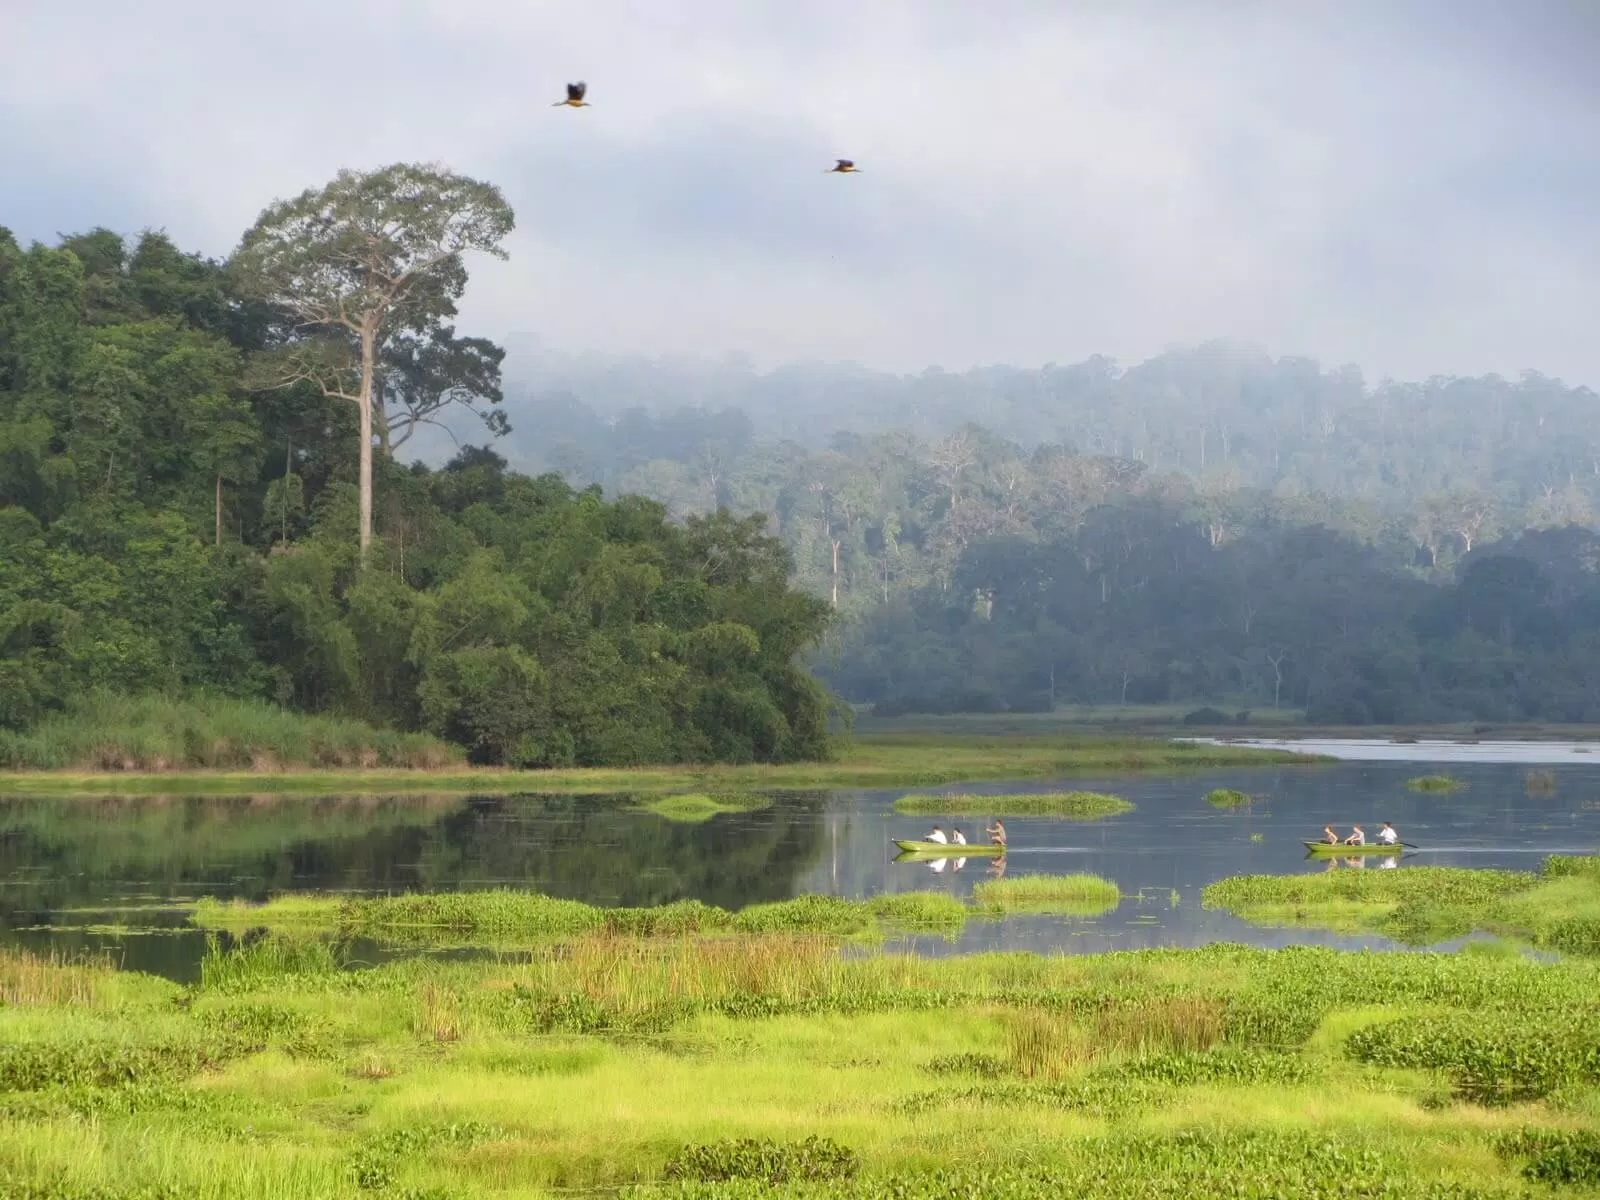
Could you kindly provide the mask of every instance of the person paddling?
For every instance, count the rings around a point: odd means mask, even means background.
[[[1351,834],[1345,840],[1345,845],[1358,846],[1365,844],[1365,836],[1359,825],[1355,825]]]
[[[947,844],[948,840],[947,837],[940,826],[935,825],[930,833],[926,836],[925,840],[931,842],[942,844]]]
[[[1339,837],[1330,825],[1325,825],[1323,833],[1323,840],[1325,844],[1334,845],[1339,844]]]
[[[1377,836],[1377,840],[1384,845],[1395,845],[1400,841],[1397,833],[1389,822],[1384,822],[1382,828]]]
[[[990,836],[992,843],[1003,847],[1007,846],[1007,837],[1005,828],[1000,820],[996,819],[992,826],[988,827],[985,832]]]

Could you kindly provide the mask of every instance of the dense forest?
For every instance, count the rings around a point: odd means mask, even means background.
[[[394,461],[397,434],[448,404],[492,406],[498,398],[499,348],[455,335],[450,319],[466,281],[465,251],[489,248],[511,220],[496,192],[473,182],[395,167],[363,177],[347,172],[327,188],[269,208],[226,264],[183,252],[159,232],[129,240],[103,229],[25,248],[0,229],[0,729],[24,729],[89,691],[225,694],[433,732],[466,747],[475,761],[524,765],[815,758],[827,754],[828,694],[796,660],[828,623],[827,604],[790,586],[787,551],[753,520],[720,514],[674,523],[657,502],[514,473],[491,451],[467,448],[438,469]],[[370,377],[371,412],[349,401]],[[475,220],[481,245],[453,241]]]

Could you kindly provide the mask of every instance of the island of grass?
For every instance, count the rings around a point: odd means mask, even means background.
[[[1464,782],[1448,775],[1433,774],[1413,778],[1407,782],[1408,789],[1419,792],[1448,793],[1464,789],[1468,785]]]
[[[1204,906],[1226,910],[1255,924],[1325,928],[1346,933],[1374,932],[1409,945],[1432,945],[1475,932],[1496,934],[1548,950],[1600,955],[1600,856],[1550,856],[1538,872],[1436,867],[1416,867],[1393,871],[1346,869],[1287,876],[1236,876],[1209,884],[1201,894]]]
[[[1116,882],[1085,872],[1062,875],[1025,875],[984,881],[974,886],[972,899],[980,910],[997,914],[1043,914],[1085,916],[1098,915],[1116,908],[1122,898]]]
[[[772,802],[770,797],[751,794],[718,794],[691,793],[657,797],[641,801],[635,807],[648,811],[675,823],[688,824],[702,823],[720,814],[753,812],[769,807]]]
[[[1600,1130],[1600,1062],[1592,1052],[1600,1005],[1600,964],[1460,954],[1255,950],[1231,946],[1074,956],[1007,953],[932,959],[852,948],[784,931],[654,939],[594,931],[544,951],[499,959],[408,958],[352,972],[331,944],[271,938],[210,954],[188,986],[86,960],[51,960],[0,950],[0,1161],[8,1195],[74,1197],[452,1196],[467,1200],[615,1190],[628,1200],[994,1196],[1022,1200],[1085,1194],[1117,1200],[1253,1195],[1404,1200],[1491,1200],[1591,1184]]]
[[[908,815],[949,816],[1055,817],[1079,820],[1094,820],[1134,810],[1134,806],[1122,797],[1087,791],[993,794],[952,793],[946,794],[913,794],[900,797],[894,804],[895,811]]]
[[[1252,803],[1252,798],[1249,794],[1235,789],[1223,788],[1217,788],[1211,790],[1207,795],[1207,802],[1214,807],[1229,809],[1246,806]]]
[[[786,788],[937,786],[983,779],[1053,778],[1112,771],[1177,771],[1276,763],[1309,764],[1325,760],[1292,752],[1147,738],[1065,734],[1008,736],[892,733],[838,738],[830,761],[765,764],[668,764],[638,767],[585,766],[529,770],[467,766],[462,749],[423,734],[395,733],[352,720],[293,713],[261,702],[216,698],[176,700],[159,697],[122,698],[93,695],[76,699],[68,711],[44,718],[23,732],[0,730],[0,793],[253,793],[309,791],[379,794],[407,791],[571,794],[632,792],[720,794]]]

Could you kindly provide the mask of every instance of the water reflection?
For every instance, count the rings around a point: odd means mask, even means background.
[[[1185,777],[1074,779],[1070,786],[1123,794],[1136,810],[1092,823],[1013,817],[1004,855],[896,862],[894,839],[920,835],[926,818],[900,817],[891,808],[899,790],[775,793],[771,807],[686,824],[636,809],[633,797],[172,798],[0,799],[0,938],[44,948],[118,947],[127,965],[183,978],[192,975],[204,942],[173,905],[203,895],[257,899],[297,889],[356,893],[512,886],[603,904],[651,905],[688,897],[729,908],[811,892],[854,896],[929,888],[965,897],[978,882],[1007,875],[1088,871],[1115,880],[1126,898],[1116,910],[1096,918],[1026,918],[971,922],[954,942],[920,938],[906,943],[926,954],[1009,948],[1074,952],[1228,940],[1264,944],[1389,945],[1382,939],[1303,930],[1261,930],[1200,906],[1200,890],[1230,874],[1400,868],[1423,864],[1533,868],[1548,853],[1594,853],[1600,843],[1600,763],[1556,766],[1534,791],[1521,764],[1471,763],[1450,768],[1468,787],[1446,795],[1409,792],[1415,763],[1368,762],[1207,772]],[[1304,843],[1327,823],[1340,827],[1388,820],[1418,849],[1392,854],[1308,855]],[[1203,798],[1215,787],[1237,787],[1255,798],[1236,810],[1213,809]],[[975,793],[1060,789],[1058,781],[963,786]],[[992,815],[971,818],[974,836]]]

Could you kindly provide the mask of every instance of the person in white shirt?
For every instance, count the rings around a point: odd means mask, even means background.
[[[951,833],[951,840],[952,844],[961,845],[967,845],[967,840],[962,832],[958,829],[953,829]]]
[[[1355,825],[1351,834],[1345,840],[1345,845],[1365,845],[1365,836],[1359,825]]]
[[[1397,844],[1399,840],[1398,835],[1389,822],[1384,822],[1381,830],[1378,835],[1378,841],[1386,845],[1392,845]]]
[[[941,827],[935,825],[931,833],[926,836],[925,841],[947,844],[948,840]]]

